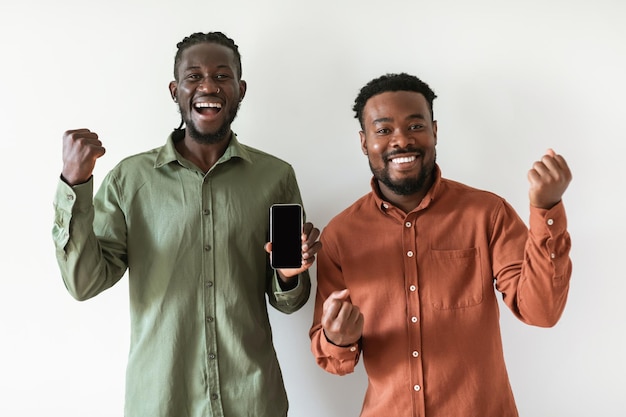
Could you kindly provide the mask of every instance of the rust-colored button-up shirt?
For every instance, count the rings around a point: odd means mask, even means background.
[[[408,214],[381,198],[376,182],[372,180],[373,191],[336,216],[322,232],[323,249],[318,255],[316,301],[313,326],[310,331],[312,351],[319,365],[329,372],[340,375],[352,372],[361,354],[369,380],[361,416],[428,417],[474,416],[479,417],[513,417],[518,415],[505,366],[499,323],[499,313],[495,289],[503,294],[504,302],[519,319],[531,325],[550,327],[557,322],[565,306],[571,273],[570,239],[566,229],[566,217],[562,202],[549,210],[530,208],[529,229],[506,201],[497,195],[442,178],[437,166],[437,180],[419,206]],[[332,291],[349,288],[352,302],[365,315],[362,340],[356,346],[340,347],[327,342],[320,324],[323,303]]]

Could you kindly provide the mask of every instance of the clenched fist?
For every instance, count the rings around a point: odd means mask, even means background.
[[[92,174],[95,166],[96,160],[105,153],[105,149],[95,132],[92,132],[88,129],[67,130],[63,136],[63,163],[62,178],[70,185],[75,185],[88,181]]]
[[[356,342],[360,339],[363,331],[364,318],[358,307],[352,304],[349,299],[349,289],[332,292],[323,305],[323,311],[321,319],[322,326],[327,339],[332,343],[339,346],[347,346]]]
[[[541,160],[534,163],[532,168],[528,173],[528,179],[530,184],[529,193],[530,204],[535,207],[545,209],[550,209],[560,201],[572,178],[570,170],[565,160],[562,156],[555,153],[553,149],[548,150]]]

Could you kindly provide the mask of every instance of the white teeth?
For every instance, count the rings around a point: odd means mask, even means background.
[[[195,106],[197,108],[216,108],[221,109],[222,105],[219,103],[199,102],[201,103],[196,103]]]
[[[412,157],[403,157],[393,158],[392,161],[394,163],[399,163],[397,164],[403,163],[407,163],[412,162],[417,158],[414,156],[410,156]]]

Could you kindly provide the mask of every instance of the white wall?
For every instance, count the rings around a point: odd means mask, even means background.
[[[161,145],[180,119],[168,94],[176,43],[194,31],[222,30],[239,43],[249,90],[234,128],[242,141],[287,159],[295,166],[310,220],[322,228],[332,216],[369,190],[370,169],[359,149],[358,126],[350,107],[361,85],[382,73],[405,71],[420,76],[436,90],[435,115],[439,123],[438,159],[445,176],[501,194],[527,218],[527,170],[548,146],[567,156],[575,177],[565,196],[573,245],[574,270],[568,305],[560,323],[553,329],[532,328],[516,321],[508,310],[502,310],[503,335],[512,384],[522,416],[624,416],[625,360],[626,274],[623,269],[626,233],[624,191],[626,60],[626,3],[620,0],[431,1],[363,0],[301,2],[285,0],[252,1],[133,0],[83,1],[3,0],[0,10],[1,81],[0,140],[1,221],[3,237],[0,241],[0,416],[122,416],[124,375],[128,345],[127,279],[89,302],[77,303],[66,292],[57,269],[51,237],[53,196],[61,164],[61,135],[65,129],[87,127],[98,131],[108,150],[96,169],[96,183],[123,156]],[[365,386],[364,369],[342,378],[325,373],[314,364],[307,335],[313,306],[312,298],[302,311],[290,316],[270,314],[294,417],[358,415]]]

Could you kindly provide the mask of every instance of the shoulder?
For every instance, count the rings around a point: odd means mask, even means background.
[[[257,175],[264,178],[272,178],[278,180],[291,181],[295,181],[295,174],[293,166],[288,162],[276,156],[256,148],[245,145],[241,145],[245,153],[244,159],[248,161],[248,168],[246,171],[250,175]]]
[[[139,153],[128,156],[119,161],[108,173],[107,177],[115,182],[125,183],[128,184],[137,182],[141,183],[145,182],[146,178],[155,172],[157,156],[163,147],[158,147]]]
[[[324,232],[330,234],[337,230],[343,230],[354,227],[354,222],[358,223],[367,222],[368,220],[376,210],[376,202],[373,193],[371,192],[364,195],[358,199],[349,206],[344,209],[331,218],[324,230]]]
[[[111,171],[119,171],[130,170],[145,166],[146,164],[154,166],[157,156],[160,151],[163,147],[159,147],[155,148],[149,150],[128,156],[119,161],[116,165]]]
[[[504,200],[502,197],[492,192],[467,185],[463,183],[445,178],[441,179],[439,196],[443,199],[455,199],[459,204],[463,203],[465,204],[473,202],[488,205],[492,204],[496,205],[501,204]]]
[[[240,145],[247,153],[253,163],[261,163],[268,164],[285,167],[291,167],[290,163],[274,155],[256,148],[243,144]]]

